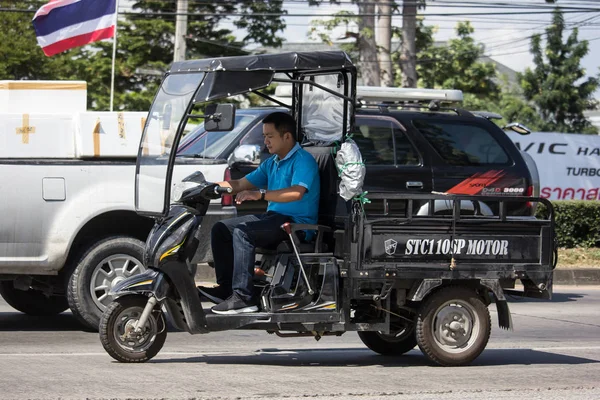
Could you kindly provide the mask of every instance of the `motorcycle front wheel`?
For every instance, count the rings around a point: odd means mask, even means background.
[[[142,330],[136,332],[135,327],[148,301],[147,297],[140,295],[129,295],[117,299],[107,307],[101,318],[99,329],[101,343],[109,355],[119,362],[134,363],[146,362],[155,356],[163,347],[167,334],[167,328],[164,315],[159,305],[155,307]]]

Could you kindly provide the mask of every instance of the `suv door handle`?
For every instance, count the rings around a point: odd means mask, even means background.
[[[417,181],[407,181],[406,184],[406,188],[409,189],[423,189],[423,182]]]

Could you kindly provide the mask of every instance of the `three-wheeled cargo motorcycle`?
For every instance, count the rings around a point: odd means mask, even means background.
[[[367,347],[382,355],[402,355],[417,346],[432,361],[447,366],[468,364],[482,353],[490,337],[491,323],[488,306],[495,301],[500,328],[513,328],[505,294],[544,298],[551,298],[553,270],[556,258],[552,205],[547,200],[529,197],[428,194],[368,193],[369,202],[382,204],[380,212],[366,214],[363,195],[346,202],[338,196],[339,171],[335,163],[335,151],[349,133],[353,122],[356,104],[356,69],[345,52],[315,52],[244,56],[175,62],[166,74],[149,113],[137,157],[135,204],[138,214],[154,217],[157,221],[147,240],[144,261],[147,271],[117,283],[111,290],[114,300],[104,313],[99,327],[101,343],[111,356],[120,362],[145,362],[161,350],[168,333],[165,310],[176,329],[194,334],[236,329],[263,330],[281,337],[320,337],[355,331]],[[256,249],[255,289],[260,302],[259,312],[221,316],[204,308],[195,282],[196,266],[192,261],[201,238],[199,228],[211,201],[231,190],[207,181],[199,171],[172,187],[176,153],[188,121],[203,117],[206,131],[231,131],[235,120],[235,106],[222,103],[226,98],[252,92],[288,109],[298,123],[299,141],[318,161],[321,184],[318,225],[284,224],[288,239],[274,248]],[[516,203],[542,202],[548,210],[548,219],[513,217],[507,210]],[[291,107],[268,94],[266,88],[274,84],[292,85]],[[464,203],[484,202],[496,210],[494,216],[462,213]],[[317,231],[314,240],[305,243],[297,232],[307,230]],[[436,204],[445,203],[445,213],[436,213]]]

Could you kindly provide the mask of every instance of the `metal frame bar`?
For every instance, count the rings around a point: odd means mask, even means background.
[[[288,79],[273,79],[272,82],[291,83],[293,84],[308,85],[316,87],[338,97],[350,102],[355,102],[352,98],[334,91],[326,87],[316,83],[309,81],[294,79],[286,80]],[[310,74],[302,72],[304,73],[302,75],[310,76]]]
[[[272,97],[268,95],[258,91],[251,92],[254,93],[265,99],[266,99],[283,107],[290,109],[292,109],[292,106],[286,104],[280,101],[275,99]]]

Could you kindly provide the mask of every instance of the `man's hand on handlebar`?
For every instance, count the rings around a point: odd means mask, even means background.
[[[245,190],[243,191],[242,191],[236,195],[236,204],[240,204],[245,201],[251,200],[255,201],[261,199],[261,194],[259,191]]]
[[[246,178],[240,178],[242,179],[221,182],[217,182],[217,186],[218,185],[222,187],[231,187],[233,191],[230,193],[233,194],[241,193],[242,191],[256,189]]]
[[[224,194],[231,194],[233,190],[232,189],[231,187],[227,187],[216,185],[214,189],[215,194],[219,195]]]

